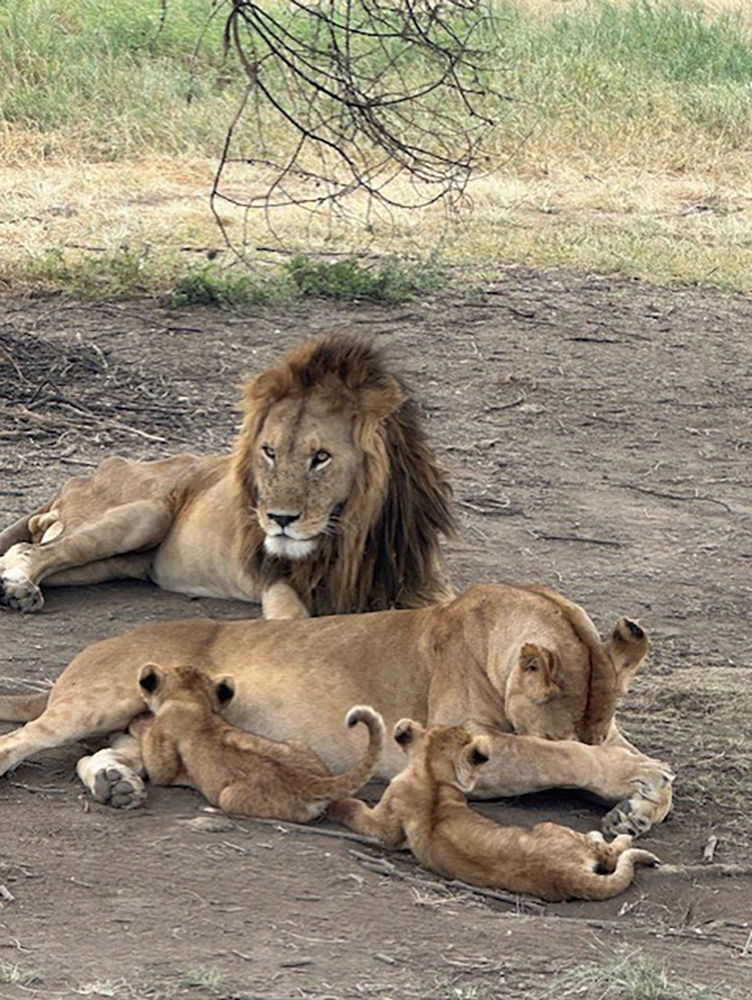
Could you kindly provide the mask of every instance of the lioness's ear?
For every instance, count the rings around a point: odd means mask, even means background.
[[[411,719],[406,718],[399,721],[395,726],[393,734],[395,740],[402,748],[406,752],[416,744],[425,733],[424,727],[419,723]]]
[[[473,768],[481,766],[489,761],[491,754],[491,744],[488,737],[481,735],[473,738],[472,742],[466,747],[464,753],[468,764]]]
[[[226,675],[216,680],[215,692],[220,705],[225,705],[235,696],[235,683],[233,675]]]
[[[154,694],[162,682],[163,677],[161,668],[153,663],[146,663],[141,668],[139,673],[138,682],[143,691],[147,694]]]
[[[622,693],[627,691],[632,679],[642,663],[649,649],[649,640],[645,632],[640,625],[625,617],[618,620],[611,637],[606,644],[606,648],[612,657],[617,676],[617,688]]]
[[[541,704],[561,696],[563,692],[557,680],[558,670],[558,661],[554,653],[548,649],[533,643],[524,643],[520,651],[517,678],[524,694],[532,701]]]

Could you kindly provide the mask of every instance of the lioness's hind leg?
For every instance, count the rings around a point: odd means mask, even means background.
[[[121,809],[133,809],[141,805],[147,796],[142,776],[144,772],[139,740],[129,734],[121,734],[113,740],[111,746],[79,760],[77,766],[77,773],[85,786],[97,801]]]
[[[91,735],[95,731],[90,722],[90,718],[85,712],[77,713],[71,706],[62,701],[55,705],[49,705],[42,714],[22,727],[0,738],[0,775],[4,774],[32,755],[42,751],[72,743]]]

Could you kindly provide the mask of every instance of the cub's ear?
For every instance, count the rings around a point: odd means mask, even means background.
[[[464,753],[467,763],[473,768],[481,766],[489,761],[492,754],[491,747],[491,743],[488,737],[481,735],[473,738],[471,742],[465,749]]]
[[[224,706],[235,696],[235,683],[233,675],[225,675],[216,680],[215,691],[217,699],[220,705]]]
[[[143,692],[150,695],[154,694],[158,689],[162,682],[163,676],[161,668],[156,663],[146,663],[142,667],[139,673],[138,682]]]
[[[413,748],[425,734],[425,729],[420,723],[410,719],[406,718],[399,721],[395,726],[393,734],[396,742],[407,752],[409,748]]]
[[[516,678],[521,690],[532,702],[542,704],[562,695],[562,689],[557,680],[559,665],[556,655],[545,647],[532,643],[524,643],[520,651]],[[511,682],[514,674],[509,677]]]
[[[620,693],[625,693],[628,689],[632,679],[641,665],[649,649],[650,643],[646,633],[639,624],[624,617],[618,620],[611,636],[605,647],[612,657],[617,676],[617,688]]]

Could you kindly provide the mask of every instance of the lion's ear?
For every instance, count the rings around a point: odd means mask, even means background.
[[[610,638],[606,644],[606,648],[612,657],[617,676],[617,689],[622,693],[627,691],[632,679],[639,668],[648,652],[650,643],[646,633],[639,624],[623,616],[617,623]]]
[[[556,655],[545,647],[532,643],[524,643],[520,651],[516,674],[516,680],[523,694],[536,704],[542,704],[562,695],[562,689],[558,682],[559,666]]]
[[[425,729],[420,723],[408,718],[403,718],[395,726],[393,733],[394,739],[406,753],[412,751],[417,745],[425,734]]]
[[[140,670],[138,678],[139,685],[145,694],[152,695],[157,691],[163,680],[163,674],[161,669],[157,664],[149,662],[143,665]]]
[[[359,411],[362,416],[371,421],[381,423],[402,405],[407,400],[407,393],[396,378],[388,374],[379,387],[362,389],[359,394]]]
[[[215,693],[218,701],[221,706],[225,706],[235,696],[235,683],[233,675],[225,675],[216,680],[215,687]]]

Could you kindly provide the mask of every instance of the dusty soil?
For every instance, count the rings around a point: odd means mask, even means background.
[[[245,821],[215,831],[197,830],[189,821],[204,814],[199,796],[185,789],[153,790],[146,808],[123,815],[86,800],[73,776],[78,747],[46,755],[0,781],[0,990],[0,997],[96,995],[138,997],[500,997],[560,995],[554,976],[576,965],[636,949],[661,959],[676,980],[716,986],[720,997],[745,996],[752,978],[750,804],[752,781],[752,702],[748,624],[751,613],[752,305],[748,299],[690,290],[667,290],[631,281],[512,269],[489,279],[483,292],[392,308],[315,305],[231,315],[200,309],[172,311],[147,303],[80,305],[57,300],[3,300],[0,306],[0,517],[5,523],[47,497],[56,484],[114,450],[137,457],[225,448],[233,435],[238,382],[307,332],[354,331],[386,345],[422,401],[431,439],[454,476],[463,532],[448,552],[455,581],[530,579],[552,583],[586,606],[604,631],[621,613],[639,618],[654,638],[653,654],[620,711],[623,727],[638,745],[676,765],[676,811],[647,844],[677,871],[642,872],[629,892],[606,904],[509,905],[449,887],[409,861],[327,833]],[[83,644],[147,620],[193,615],[241,617],[258,609],[231,602],[193,600],[136,583],[49,593],[41,616],[0,613],[0,672],[5,690],[56,676]],[[560,819],[584,831],[597,825],[603,806],[570,794],[551,794],[483,806],[500,820]],[[711,834],[719,839],[713,865],[701,860]],[[38,974],[34,983],[12,983],[14,972]]]

